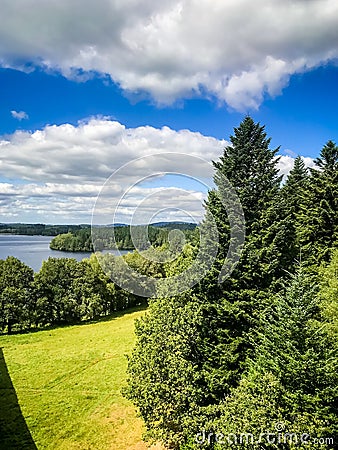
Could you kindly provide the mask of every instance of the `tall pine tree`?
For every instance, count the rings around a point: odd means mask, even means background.
[[[176,298],[152,300],[146,317],[140,320],[136,327],[137,343],[129,364],[129,386],[127,394],[139,408],[152,437],[162,440],[174,448],[179,448],[188,441],[193,429],[197,429],[218,415],[220,402],[238,382],[246,364],[250,350],[249,334],[258,322],[262,299],[266,301],[266,294],[260,292],[269,286],[269,279],[263,276],[260,258],[262,238],[256,238],[265,232],[264,215],[277,199],[281,178],[278,174],[276,154],[278,150],[269,149],[270,141],[263,126],[246,117],[230,137],[232,145],[226,147],[220,161],[214,163],[216,171],[215,178],[216,190],[210,192],[206,205],[206,219],[202,225],[206,229],[211,218],[216,222],[220,236],[219,240],[220,248],[218,259],[208,275],[190,292]],[[220,286],[218,282],[219,271],[223,264],[229,242],[229,221],[221,197],[227,194],[223,181],[224,176],[231,182],[242,204],[246,221],[247,240],[241,260],[231,277]]]
[[[286,181],[270,206],[264,213],[261,228],[266,230],[256,236],[256,239],[262,239],[260,246],[261,250],[260,257],[262,273],[266,273],[268,284],[273,285],[275,290],[280,288],[281,278],[285,277],[286,271],[293,272],[297,263],[301,258],[300,247],[297,236],[297,218],[301,207],[304,191],[308,185],[308,171],[301,157],[299,156],[294,160],[294,165],[288,176]]]
[[[231,394],[225,399],[221,416],[207,432],[220,430],[227,436],[239,436],[243,433],[254,436],[251,445],[243,448],[288,449],[298,448],[301,443],[301,436],[308,436],[306,447],[313,450],[318,448],[318,442],[314,443],[314,438],[323,439],[321,448],[332,450],[334,443],[328,439],[335,440],[337,431],[337,376],[336,372],[337,356],[334,340],[320,322],[318,291],[317,283],[300,266],[296,273],[263,314],[261,330],[255,339],[256,345],[255,356],[249,366],[248,372],[244,373],[238,386],[231,390]],[[274,433],[275,441],[268,440],[264,435],[260,446],[257,442],[262,433]],[[214,449],[233,448],[226,440],[224,445],[215,445]],[[277,439],[277,431],[282,431],[281,440]],[[277,430],[278,424],[282,429]]]
[[[232,145],[226,147],[220,161],[214,163],[216,170],[214,181],[218,189],[210,193],[206,205],[207,211],[205,223],[201,226],[207,226],[210,215],[216,221],[220,235],[220,251],[214,267],[195,290],[200,302],[203,319],[200,328],[201,344],[198,348],[200,359],[204,361],[203,373],[206,395],[210,404],[217,404],[230,388],[236,385],[245,366],[247,358],[251,351],[251,345],[248,339],[249,331],[255,327],[261,310],[269,298],[269,289],[280,255],[271,261],[271,252],[267,254],[266,249],[269,245],[276,249],[276,234],[283,243],[284,230],[266,229],[272,225],[277,226],[271,216],[271,210],[277,211],[276,205],[279,194],[281,178],[278,173],[276,154],[279,148],[273,150],[269,148],[271,139],[267,137],[264,126],[254,122],[251,117],[246,117],[230,138]],[[227,253],[229,242],[229,226],[225,209],[222,200],[228,193],[224,186],[223,177],[228,179],[237,193],[244,211],[246,228],[246,241],[240,261],[231,275],[220,286],[218,276]]]
[[[315,264],[329,260],[333,248],[337,247],[338,241],[338,148],[333,141],[328,141],[321,151],[320,157],[315,160],[316,168],[310,169],[311,175],[307,188],[304,193],[297,222],[298,226],[298,234],[300,243],[304,256],[310,263]]]
[[[223,156],[221,156],[219,161],[213,163],[216,170],[215,177],[215,182],[219,193],[222,183],[221,176],[226,177],[235,189],[240,201],[245,215],[246,229],[247,236],[251,233],[253,224],[257,221],[267,207],[278,191],[280,186],[281,178],[278,174],[276,155],[279,148],[273,150],[269,149],[271,138],[267,138],[264,126],[254,122],[250,116],[247,116],[238,127],[234,129],[234,134],[230,137],[231,145],[225,147]],[[212,204],[208,200],[207,207],[216,218],[219,214],[218,210],[213,210]]]

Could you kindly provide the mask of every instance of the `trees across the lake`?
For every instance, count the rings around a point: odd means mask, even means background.
[[[0,234],[7,234],[28,235],[32,236],[34,235],[55,236],[62,233],[75,232],[84,228],[89,228],[89,225],[54,225],[42,224],[38,223],[36,224],[14,223],[0,223]]]
[[[167,243],[169,234],[173,229],[180,229],[184,234],[186,240],[190,241],[195,239],[198,234],[196,231],[196,225],[191,223],[173,223],[166,223],[155,226],[151,225],[147,226],[142,225],[134,226],[120,225],[122,226],[111,226],[95,227],[91,229],[87,227],[85,228],[60,234],[54,237],[50,243],[50,248],[56,250],[74,252],[85,252],[100,251],[106,249],[137,250],[145,250],[150,244],[154,247],[161,247]]]

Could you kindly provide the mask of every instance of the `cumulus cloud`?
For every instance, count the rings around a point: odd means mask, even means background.
[[[36,222],[38,216],[44,217],[43,222],[90,222],[95,200],[107,178],[112,177],[101,198],[110,205],[118,203],[124,192],[133,187],[122,201],[118,221],[125,221],[130,219],[136,206],[146,198],[153,199],[153,206],[149,202],[143,203],[143,216],[153,214],[155,208],[164,207],[171,208],[178,203],[191,212],[192,216],[201,218],[203,213],[202,201],[205,192],[197,192],[193,182],[185,180],[187,201],[182,197],[182,193],[176,197],[172,194],[168,197],[168,190],[161,189],[165,172],[187,174],[203,179],[212,177],[213,168],[209,165],[209,172],[200,164],[201,158],[208,162],[219,157],[227,142],[186,130],[175,131],[167,127],[159,129],[149,127],[127,128],[119,122],[100,118],[93,118],[74,126],[69,124],[47,126],[43,129],[34,132],[18,131],[9,137],[0,141],[0,176],[7,179],[20,180],[20,183],[0,183],[0,204],[3,217],[12,217],[14,211],[21,216],[20,220]],[[170,215],[182,221],[182,212],[171,210]],[[133,160],[138,160],[132,165],[127,165]],[[187,159],[179,157],[186,153]],[[196,188],[203,191],[203,185]]]
[[[20,121],[26,119],[30,118],[29,117],[27,113],[23,111],[18,111],[12,110],[11,113],[12,117]]]
[[[295,158],[291,156],[287,155],[283,155],[279,157],[278,168],[280,172],[280,174],[284,176],[285,181],[286,177],[290,171],[293,167]],[[306,157],[302,156],[302,158],[304,162],[306,167],[312,168],[316,167],[313,159],[309,157]]]
[[[198,222],[203,216],[203,200],[206,196],[207,188],[212,183],[213,167],[201,161],[209,162],[219,158],[228,142],[187,130],[176,131],[166,127],[159,129],[151,127],[126,128],[122,123],[105,118],[92,118],[75,126],[68,124],[47,126],[34,132],[18,131],[0,142],[0,178],[17,181],[0,182],[0,212],[5,220],[17,220],[29,222],[90,222],[95,200],[101,191],[100,203],[97,207],[95,221],[102,223],[112,222],[110,213],[120,201],[117,222],[129,222],[138,207],[137,221],[142,224],[154,216],[156,220],[189,220]],[[295,155],[289,150],[287,155],[281,156],[278,164],[281,174],[286,175],[292,168]],[[313,166],[312,158],[303,158],[307,166]],[[102,188],[109,176],[109,182]],[[137,161],[131,165],[132,159]]]
[[[20,69],[36,64],[51,69],[60,70],[66,77],[84,79],[95,72],[108,75],[124,89],[133,93],[146,92],[160,103],[170,103],[176,99],[197,95],[215,96],[237,110],[257,109],[265,95],[276,96],[288,82],[290,76],[336,59],[338,55],[338,3],[334,0],[255,0],[190,0],[183,2],[176,0],[147,0],[140,2],[133,0],[102,0],[95,2],[84,0],[50,2],[35,0],[33,9],[27,0],[3,0],[1,7],[3,20],[0,32],[0,61],[4,67],[16,67]]]
[[[95,200],[101,191],[100,203],[95,213],[101,216],[94,219],[102,224],[112,222],[110,213],[120,201],[117,222],[128,222],[139,206],[138,222],[143,223],[159,211],[154,220],[186,220],[199,221],[203,216],[203,200],[206,196],[207,188],[212,183],[213,167],[205,163],[219,158],[228,142],[187,130],[176,131],[166,127],[159,129],[151,127],[126,128],[122,123],[105,118],[92,118],[75,126],[68,124],[47,126],[34,132],[18,131],[0,142],[0,178],[17,181],[0,182],[0,212],[5,220],[19,220],[29,222],[90,222]],[[280,172],[285,175],[291,170],[294,160],[294,153],[288,150],[288,155],[281,156],[278,165]],[[313,167],[313,159],[304,157],[305,165]],[[102,188],[109,176],[109,182]],[[137,161],[131,165],[132,159]],[[166,173],[172,174],[165,178]]]
[[[47,183],[43,185],[32,184],[22,185],[17,185],[9,183],[0,183],[0,210],[3,219],[11,220],[16,216],[18,221],[30,222],[73,223],[90,223],[97,196],[102,186],[96,185],[60,185]],[[175,187],[168,188],[159,187],[147,188],[140,186],[136,186],[129,190],[126,194],[111,187],[96,206],[93,218],[93,224],[105,224],[115,222],[133,223],[139,224],[165,220],[199,222],[204,215],[203,201],[205,197],[205,193],[186,188],[182,189]]]
[[[168,152],[180,154],[184,153],[202,158],[208,161],[218,158],[226,142],[218,139],[187,130],[175,131],[167,127],[159,129],[148,126],[133,128],[127,128],[119,122],[106,119],[93,118],[87,122],[82,122],[77,126],[66,124],[58,126],[54,125],[48,126],[35,132],[17,131],[7,139],[0,140],[0,174],[8,178],[18,178],[28,181],[75,184],[93,182],[101,183],[115,171],[125,164],[136,158]],[[178,172],[186,168],[180,166],[182,161],[171,158],[155,156],[147,160],[147,165],[151,164],[153,172],[167,170]],[[134,165],[131,173],[123,173],[130,177],[129,182],[139,178],[144,172],[143,163],[141,159],[138,164]],[[197,160],[195,170],[196,176],[203,176]],[[119,182],[118,173],[115,182]]]

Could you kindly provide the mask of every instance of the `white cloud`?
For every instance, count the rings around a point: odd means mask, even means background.
[[[156,174],[152,181],[158,184],[165,172],[191,173],[198,178],[211,177],[213,170],[210,164],[210,173],[206,173],[205,166],[201,168],[198,158],[210,161],[219,157],[226,142],[186,130],[175,131],[167,127],[159,129],[148,126],[128,129],[118,122],[107,119],[94,118],[74,126],[69,124],[48,126],[34,132],[18,131],[9,137],[0,141],[0,177],[21,181],[0,183],[0,204],[2,216],[11,220],[14,210],[22,221],[35,222],[39,216],[43,222],[90,222],[95,200],[104,182],[117,170],[132,160],[140,158],[132,167],[126,166],[123,172],[115,174],[104,194],[104,202],[117,204],[121,196],[135,183],[136,184],[123,201],[119,221],[126,221],[126,214],[129,219],[137,204],[146,197],[156,195],[155,208],[167,206],[171,208],[179,202],[181,207],[191,211],[193,217],[202,217],[202,199],[205,195],[191,187],[193,183],[189,180],[186,191],[191,200],[185,200],[181,193],[178,199],[156,187],[147,187],[138,183],[142,178],[151,174]],[[153,211],[153,207],[148,203],[143,205],[143,217]],[[180,221],[183,213],[170,211]],[[188,162],[184,159],[178,157],[186,153]],[[196,207],[196,195],[199,200]]]
[[[0,175],[9,178],[18,178],[28,181],[39,181],[45,183],[65,183],[69,184],[88,183],[101,183],[116,170],[125,164],[134,159],[159,153],[171,152],[180,154],[185,153],[199,157],[209,161],[219,157],[225,142],[212,137],[206,137],[199,133],[186,130],[175,131],[167,127],[159,129],[148,126],[129,129],[117,121],[93,118],[87,122],[81,122],[77,127],[69,124],[47,126],[43,129],[33,132],[17,131],[7,139],[0,141]],[[146,163],[152,164],[153,172],[166,170],[179,171],[184,168],[180,167],[181,162],[174,159],[164,160],[158,157],[154,157]],[[129,175],[131,183],[133,178],[138,179],[145,172],[141,160]],[[196,176],[203,176],[197,163],[195,170]]]
[[[84,0],[50,2],[35,0],[33,9],[27,0],[3,0],[1,5],[2,19],[0,34],[0,60],[3,66],[23,68],[27,62],[58,70],[68,77],[81,79],[89,76],[93,71],[108,75],[126,91],[148,93],[158,102],[167,103],[183,97],[199,94],[213,95],[235,109],[242,110],[258,107],[265,95],[276,95],[287,83],[292,74],[304,71],[338,58],[338,3],[334,0],[226,0],[188,0],[184,2],[177,0],[147,0],[140,2],[133,0],[102,0],[95,2]]]
[[[291,156],[287,155],[282,155],[280,158],[277,166],[279,170],[281,175],[284,175],[284,180],[286,179],[285,178],[293,167],[295,158]],[[304,162],[306,167],[314,168],[315,164],[313,159],[309,157],[305,157],[301,156]]]
[[[43,129],[34,132],[18,131],[0,142],[0,177],[10,180],[18,180],[0,183],[0,211],[4,220],[11,220],[16,217],[20,221],[33,222],[39,221],[56,223],[75,222],[90,222],[93,206],[104,182],[118,169],[125,166],[124,171],[116,172],[102,194],[99,212],[103,214],[107,207],[117,203],[128,190],[128,195],[122,199],[118,221],[126,222],[130,218],[136,206],[143,202],[140,221],[162,208],[169,208],[165,214],[175,220],[183,220],[184,211],[189,212],[194,220],[199,220],[203,214],[202,202],[206,195],[205,187],[189,178],[193,176],[210,186],[213,169],[201,164],[199,158],[209,162],[220,157],[227,142],[186,130],[175,131],[167,127],[159,129],[148,126],[135,128],[127,128],[119,122],[108,119],[93,118],[86,122],[82,120],[77,127],[69,124],[47,126]],[[293,165],[294,158],[288,155],[282,155],[279,162],[279,168],[282,174],[287,174]],[[167,172],[182,173],[184,178],[176,179],[176,185],[172,185],[172,178],[164,182],[163,175]],[[307,166],[313,166],[313,159],[303,158]],[[151,180],[139,181],[150,174],[157,175]],[[129,167],[127,163],[138,158],[138,162]],[[186,190],[172,191],[175,186]],[[183,212],[174,208],[180,207]],[[182,158],[182,153],[188,156]]]
[[[20,121],[26,119],[30,118],[29,117],[27,113],[23,111],[18,111],[12,110],[11,113],[12,117]]]
[[[17,185],[9,183],[0,183],[0,210],[3,219],[12,220],[13,215],[18,217],[18,221],[28,222],[71,223],[91,222],[91,216],[97,195],[100,191],[101,185],[60,185],[47,183],[43,185],[32,184],[24,185]],[[159,187],[147,188],[136,186],[130,190],[126,196],[122,197],[123,192],[118,189],[109,189],[100,200],[100,205],[96,208],[93,223],[100,224],[115,222],[129,222],[134,215],[135,223],[145,223],[163,220],[193,221],[199,222],[204,215],[203,201],[206,194],[190,189],[182,189],[174,187],[168,188]],[[116,208],[116,217],[113,216]]]

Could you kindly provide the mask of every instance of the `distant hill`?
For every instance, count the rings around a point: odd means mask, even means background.
[[[172,228],[191,229],[195,229],[197,225],[198,224],[187,222],[181,222],[177,221],[171,222],[167,221],[169,222],[162,221],[164,222],[158,222],[152,223],[149,225],[156,227]]]
[[[174,229],[172,228],[190,229],[195,229],[197,225],[198,224],[188,222],[174,221],[159,221],[161,222],[156,222],[148,224],[136,225],[132,225],[135,226],[147,226],[147,225],[155,227],[163,228],[167,228]],[[99,225],[93,225],[93,227],[100,228],[124,227],[126,227],[131,226],[125,223],[109,223],[111,224]],[[82,227],[86,227],[86,225],[82,225]],[[87,225],[88,228],[91,225]]]
[[[96,225],[95,224],[91,226],[99,228],[112,227],[123,227],[128,226],[127,224],[123,223],[116,223],[112,224]]]
[[[37,223],[33,224],[21,223],[0,223],[0,234],[30,235],[35,235],[56,236],[60,234],[73,233],[79,232],[81,230],[90,228],[91,224],[81,224],[77,225],[69,224],[62,224],[58,225]],[[162,222],[156,222],[148,225],[159,228],[177,229],[191,230],[195,229],[197,225],[193,223],[183,222],[174,222],[164,221]],[[129,225],[122,223],[114,223],[116,224],[96,225],[94,226],[98,228],[109,228],[114,227],[118,228],[129,227]]]
[[[89,228],[91,225],[56,225],[36,223],[37,224],[13,223],[0,223],[0,233],[4,234],[27,235],[33,236],[33,235],[56,236],[56,235],[71,232],[75,232],[85,228]]]

